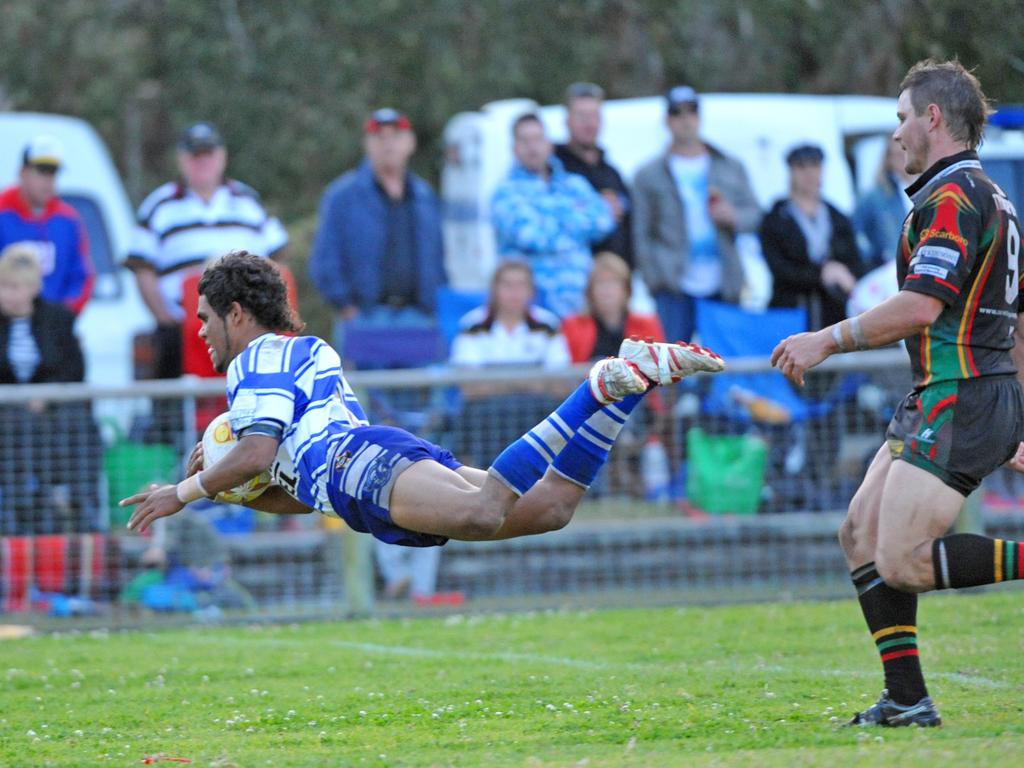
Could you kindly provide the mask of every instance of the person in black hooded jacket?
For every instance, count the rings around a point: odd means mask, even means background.
[[[772,307],[804,307],[808,313],[808,330],[814,331],[844,319],[846,301],[857,280],[866,271],[860,257],[853,228],[849,219],[821,197],[823,151],[815,145],[805,144],[791,149],[786,158],[790,171],[790,196],[776,202],[761,222],[760,233],[763,255],[773,275]]]

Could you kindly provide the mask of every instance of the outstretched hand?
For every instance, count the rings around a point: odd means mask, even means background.
[[[172,515],[180,511],[185,506],[178,500],[176,486],[172,484],[168,485],[151,484],[149,489],[119,501],[119,507],[138,505],[127,524],[128,529],[141,533],[146,531],[151,524],[160,518]]]
[[[804,332],[787,337],[776,346],[771,355],[771,365],[775,367],[793,383],[802,387],[805,382],[804,378],[806,371],[822,362],[829,356],[830,337],[819,332]]]

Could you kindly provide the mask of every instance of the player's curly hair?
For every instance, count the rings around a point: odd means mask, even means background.
[[[277,267],[272,261],[242,250],[229,252],[215,261],[206,268],[198,285],[198,294],[205,296],[213,311],[222,318],[226,316],[233,302],[238,302],[243,309],[247,310],[261,326],[275,332],[296,333],[304,329],[304,324],[288,304],[286,285]]]
[[[993,110],[981,87],[979,80],[955,58],[948,61],[940,61],[930,58],[918,62],[908,71],[899,88],[900,93],[909,89],[911,103],[917,116],[922,115],[929,104],[933,103],[939,106],[951,136],[958,141],[965,142],[970,149],[975,149],[981,144],[987,119]]]

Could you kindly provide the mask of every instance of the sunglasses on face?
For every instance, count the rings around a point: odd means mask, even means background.
[[[669,114],[674,116],[685,115],[694,115],[698,114],[698,105],[695,103],[685,103],[676,105],[669,108]]]

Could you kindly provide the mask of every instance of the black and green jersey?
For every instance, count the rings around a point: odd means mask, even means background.
[[[906,340],[917,388],[939,382],[1015,373],[1016,369],[1010,355],[1017,320],[1022,273],[1019,220],[1013,205],[1000,188],[985,174],[975,152],[965,151],[938,161],[906,190],[914,205],[905,222],[896,259],[900,289],[927,294],[943,301],[946,306],[935,322],[921,333]]]

